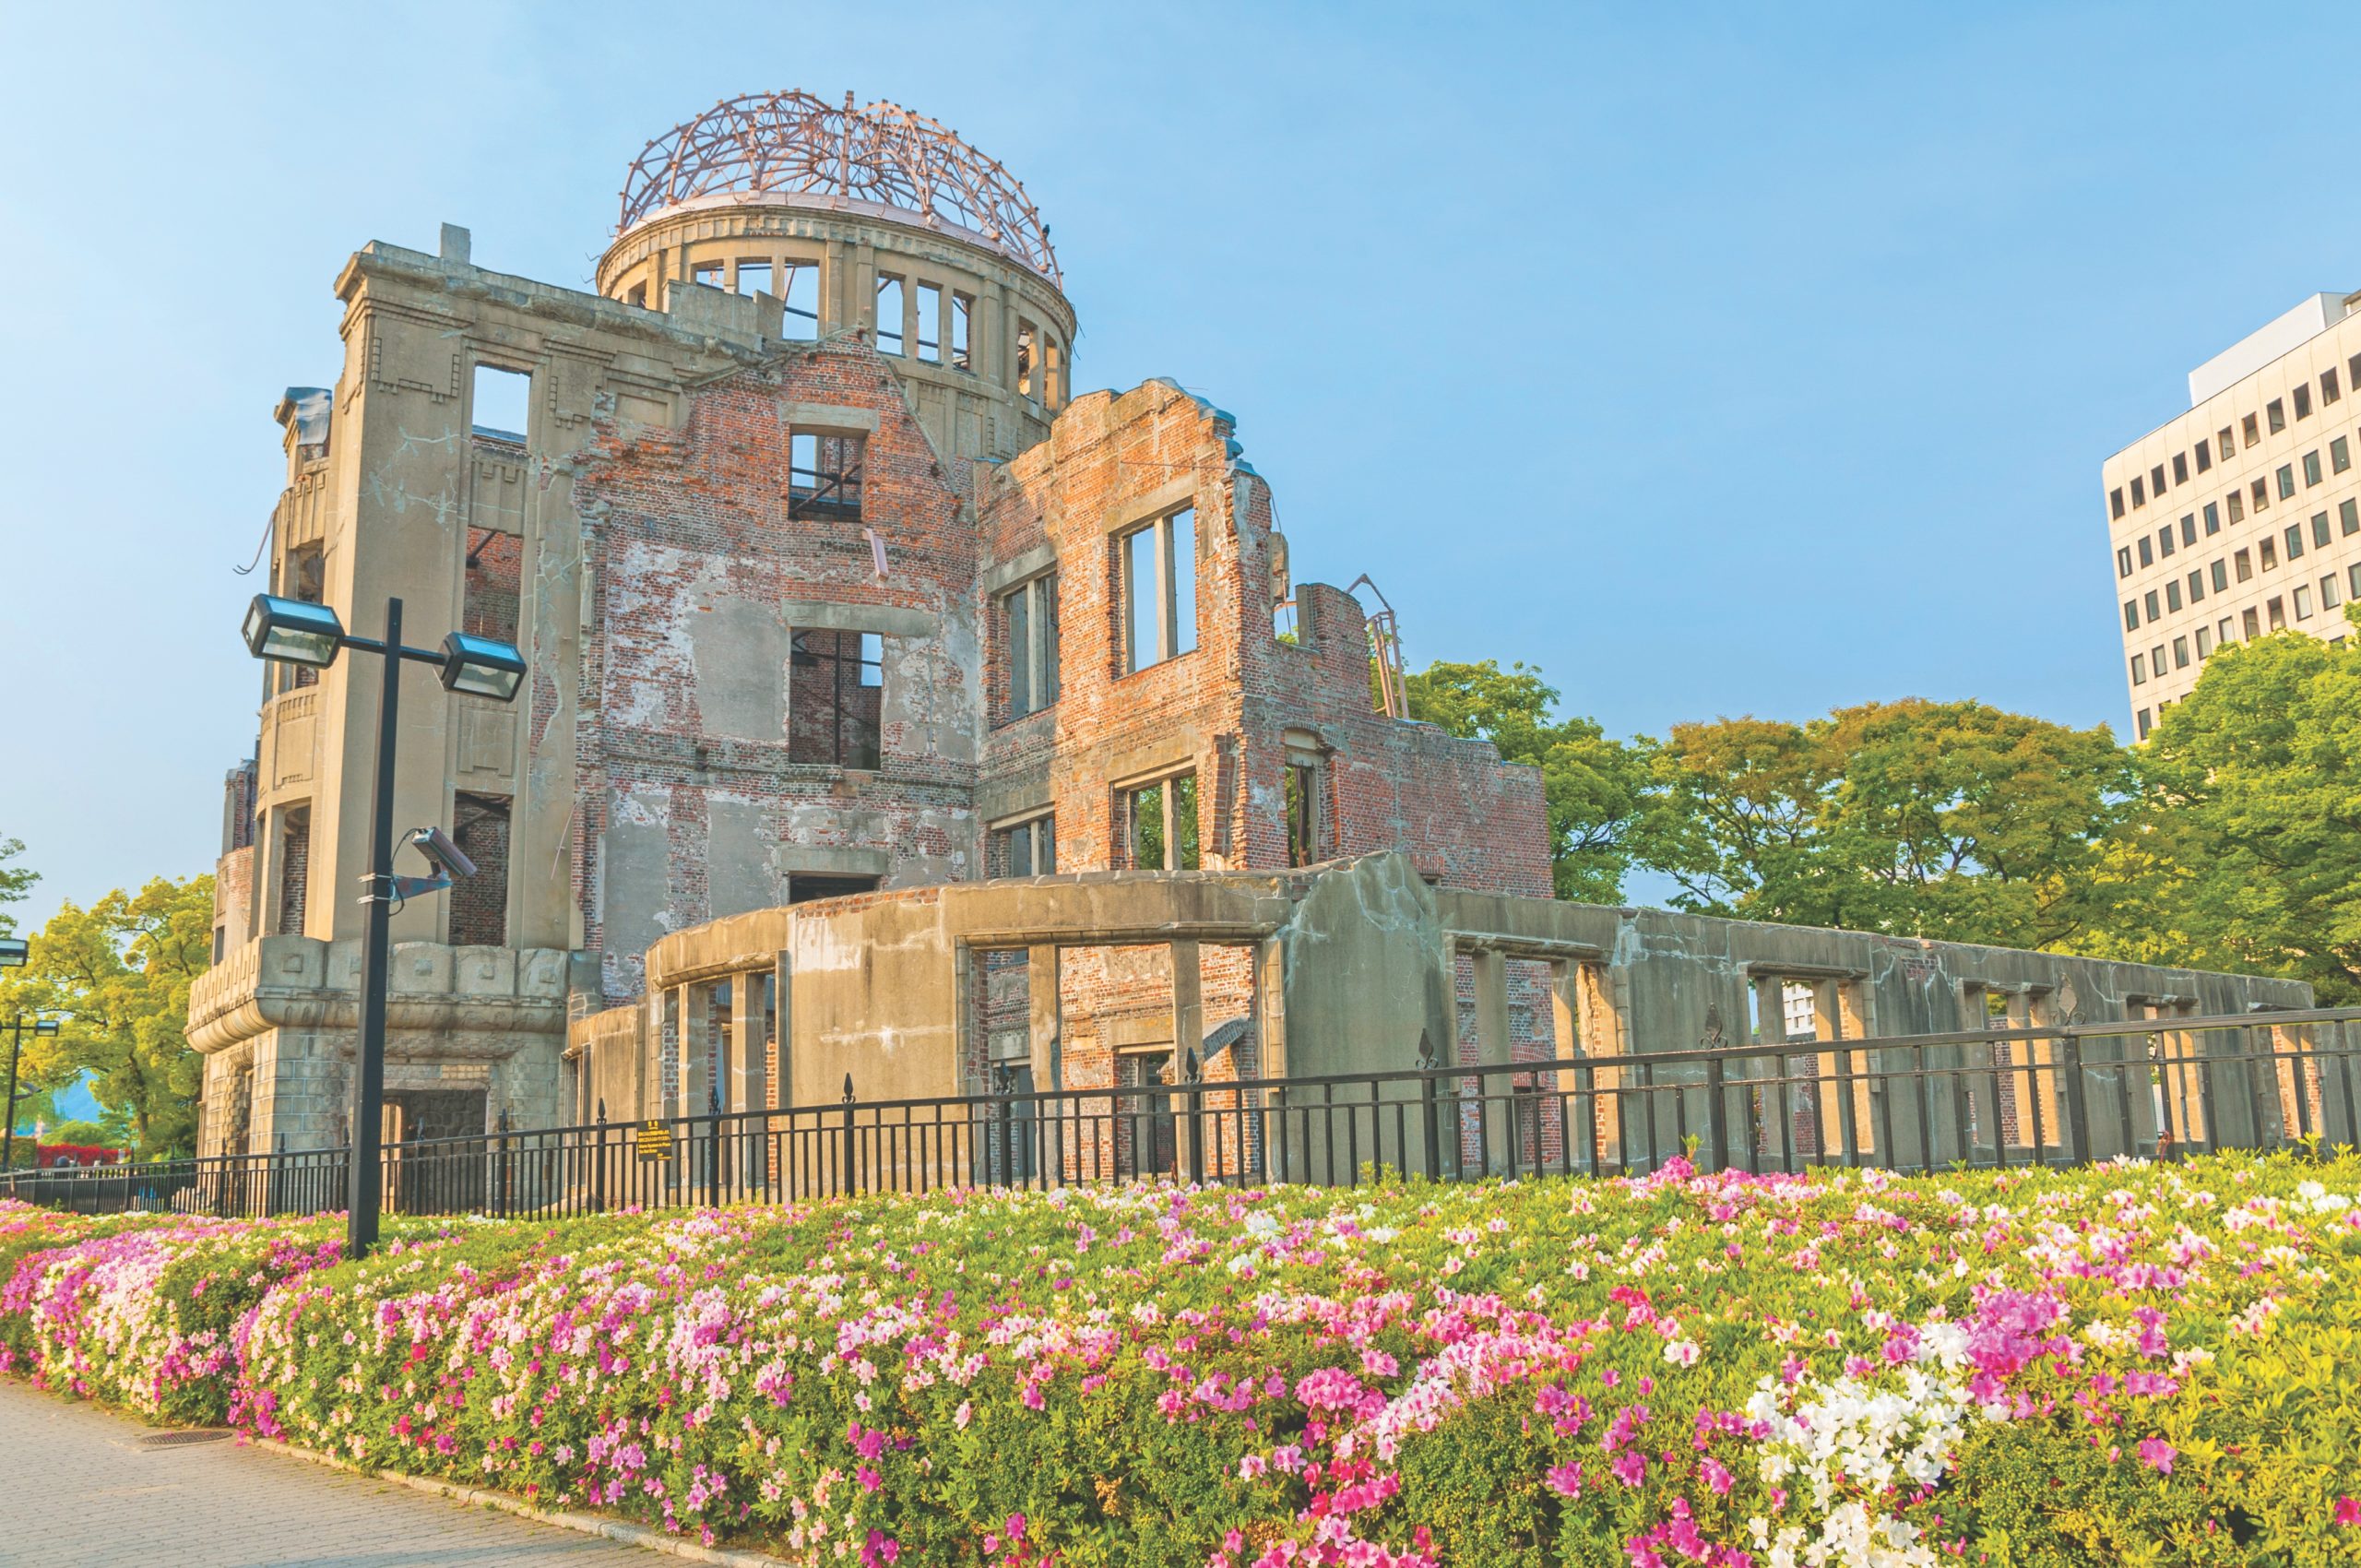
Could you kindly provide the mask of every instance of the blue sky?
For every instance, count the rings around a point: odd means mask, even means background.
[[[1343,584],[1368,570],[1401,612],[1409,659],[1523,658],[1619,734],[1726,713],[1800,718],[1872,697],[1970,695],[2075,724],[2125,721],[2098,462],[2184,406],[2186,370],[2316,290],[2361,287],[2349,172],[2361,105],[2343,67],[2349,10],[2285,5],[2260,24],[2216,5],[1562,6],[1370,5],[541,6],[478,3],[375,7],[18,6],[12,15],[0,202],[0,835],[22,837],[46,880],[28,912],[209,864],[218,846],[220,774],[250,747],[258,680],[235,635],[252,556],[282,473],[270,409],[283,386],[330,381],[339,361],[333,276],[372,237],[431,250],[441,220],[471,226],[480,265],[586,286],[627,163],[646,140],[724,96],[780,86],[893,99],[945,121],[1023,177],[1050,222],[1079,315],[1078,386],[1169,375],[1237,413],[1248,456],[1274,483],[1299,576]]]

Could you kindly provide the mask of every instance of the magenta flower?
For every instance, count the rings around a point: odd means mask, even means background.
[[[1576,1461],[1548,1468],[1545,1479],[1549,1488],[1562,1496],[1572,1499],[1581,1496],[1584,1477],[1582,1466]]]
[[[2361,1527],[2361,1498],[2350,1495],[2343,1495],[2338,1498],[2334,1506],[2333,1520],[2338,1526],[2347,1527]]]
[[[2172,1473],[2177,1449],[2160,1438],[2148,1438],[2142,1441],[2138,1446],[2138,1452],[2142,1460],[2159,1472],[2167,1475]]]

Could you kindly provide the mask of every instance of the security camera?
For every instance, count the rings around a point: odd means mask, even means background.
[[[409,844],[455,881],[473,877],[479,870],[474,863],[439,826],[430,826],[412,830],[409,837]]]

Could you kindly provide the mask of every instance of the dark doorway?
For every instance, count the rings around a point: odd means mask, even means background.
[[[1169,1048],[1156,1051],[1125,1053],[1119,1058],[1118,1087],[1127,1092],[1119,1094],[1118,1169],[1129,1176],[1171,1175],[1175,1166],[1175,1125],[1170,1096],[1167,1087],[1172,1057]]]
[[[789,876],[788,903],[791,905],[870,892],[876,890],[880,879],[873,875],[836,875],[793,873]]]
[[[486,1089],[388,1089],[385,1095],[383,1134],[387,1147],[386,1200],[397,1212],[427,1214],[458,1212],[478,1206],[483,1199],[487,1093]]]

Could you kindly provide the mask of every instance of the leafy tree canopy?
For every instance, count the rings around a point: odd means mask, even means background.
[[[57,1037],[24,1040],[22,1071],[35,1090],[54,1090],[89,1070],[92,1093],[112,1123],[119,1118],[144,1156],[185,1152],[193,1146],[201,1062],[184,1040],[190,989],[210,961],[212,877],[202,875],[181,881],[152,879],[136,894],[113,891],[86,909],[68,901],[30,940],[29,961],[23,968],[0,972],[0,1016],[36,1011],[60,1015],[65,1027]]]

